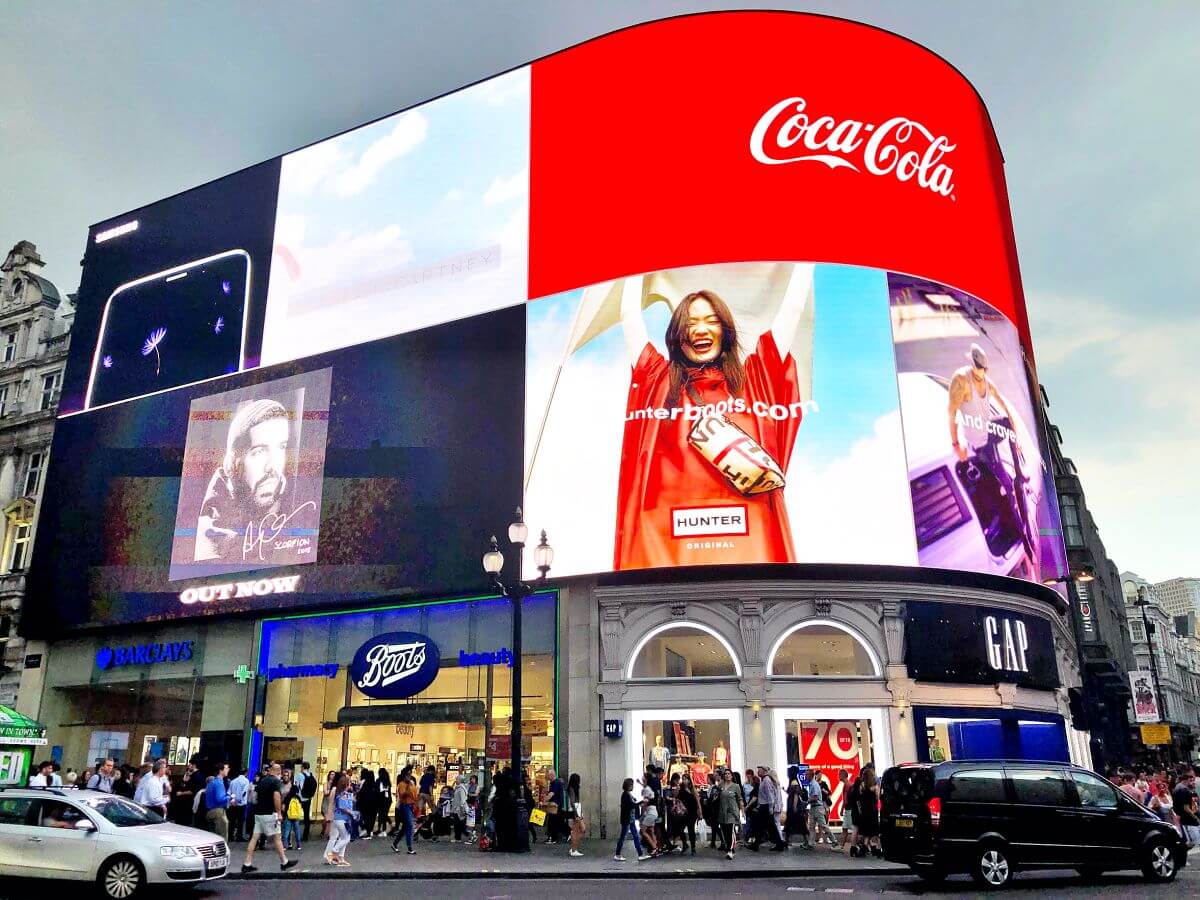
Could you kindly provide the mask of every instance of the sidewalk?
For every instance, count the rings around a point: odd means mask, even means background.
[[[415,855],[407,855],[402,842],[400,854],[392,853],[390,838],[353,842],[346,852],[351,868],[323,865],[322,856],[325,844],[315,833],[300,853],[288,854],[300,864],[286,873],[280,873],[274,851],[256,851],[254,862],[259,871],[243,876],[239,871],[244,858],[245,843],[231,843],[230,877],[251,879],[336,878],[402,879],[411,878],[567,878],[580,876],[614,878],[802,877],[806,876],[910,874],[908,868],[878,859],[850,859],[848,854],[824,848],[808,851],[793,849],[782,852],[740,850],[732,861],[706,845],[698,845],[696,856],[678,853],[639,862],[630,841],[626,841],[624,863],[613,860],[614,840],[587,839],[582,844],[583,858],[568,858],[566,845],[537,845],[529,855],[479,851],[474,844],[450,844],[445,837],[434,843],[418,841]]]

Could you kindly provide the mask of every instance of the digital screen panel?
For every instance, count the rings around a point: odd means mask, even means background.
[[[1046,581],[1065,573],[1061,529],[1032,387],[1036,382],[998,147],[978,94],[943,60],[902,38],[842,20],[791,13],[745,12],[687,16],[628,28],[96,225],[90,231],[31,578],[50,599],[22,628],[89,625],[479,590],[478,548],[522,504],[531,528],[550,532],[557,576],[704,565],[806,562],[940,567]],[[889,79],[844,69],[847,55],[874,60]],[[806,47],[806,78],[796,82],[794,47]]]

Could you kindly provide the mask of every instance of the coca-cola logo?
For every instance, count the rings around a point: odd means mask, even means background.
[[[354,685],[364,694],[370,697],[384,699],[398,699],[412,696],[422,691],[436,679],[440,663],[438,647],[425,636],[408,632],[394,632],[372,638],[360,647],[352,660],[349,673]]]
[[[750,137],[750,152],[755,160],[768,166],[812,161],[834,169],[844,169],[895,178],[901,182],[915,181],[917,185],[936,194],[954,199],[954,170],[944,159],[957,148],[945,135],[938,135],[919,122],[904,116],[896,116],[879,123],[864,122],[852,119],[839,120],[829,115],[809,115],[805,98],[796,96],[781,100],[766,110],[756,123]]]

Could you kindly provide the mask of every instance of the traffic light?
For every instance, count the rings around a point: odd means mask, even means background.
[[[1068,690],[1069,707],[1071,718],[1071,724],[1074,729],[1084,731],[1089,731],[1091,726],[1084,693],[1081,688],[1071,686]]]

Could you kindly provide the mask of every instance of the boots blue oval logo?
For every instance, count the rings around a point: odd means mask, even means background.
[[[393,632],[374,637],[359,648],[351,662],[349,673],[354,685],[368,697],[383,699],[401,699],[420,693],[436,679],[440,663],[440,655],[436,645],[425,636],[410,632]]]

